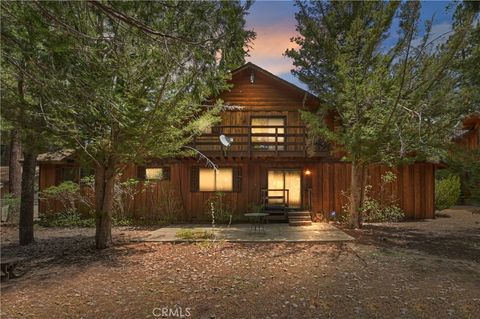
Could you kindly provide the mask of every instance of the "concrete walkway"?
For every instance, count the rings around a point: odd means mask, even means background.
[[[229,227],[218,227],[213,230],[210,225],[174,225],[158,229],[149,233],[145,237],[138,239],[139,241],[158,242],[178,242],[201,241],[209,241],[214,239],[184,239],[177,236],[179,232],[184,232],[191,229],[191,233],[198,233],[207,232],[207,234],[215,234],[215,240],[234,242],[324,242],[347,241],[353,240],[353,238],[332,225],[325,223],[315,223],[311,226],[290,226],[287,224],[277,223],[275,224],[269,224],[265,225],[265,232],[259,231],[253,232],[249,224],[236,224]]]

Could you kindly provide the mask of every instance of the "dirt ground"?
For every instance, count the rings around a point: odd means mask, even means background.
[[[27,247],[19,247],[16,241],[16,229],[2,226],[2,258],[17,256],[24,258],[23,268],[26,272],[22,277],[1,283],[1,318],[151,318],[158,317],[223,318],[478,318],[480,313],[480,214],[471,214],[471,207],[442,211],[442,217],[430,221],[369,225],[358,231],[345,230],[357,240],[347,243],[299,244],[275,244],[271,243],[237,244],[218,242],[214,244],[200,243],[191,244],[135,243],[129,240],[143,235],[151,229],[115,228],[114,233],[115,247],[97,253],[93,247],[93,229],[36,229],[36,243]]]

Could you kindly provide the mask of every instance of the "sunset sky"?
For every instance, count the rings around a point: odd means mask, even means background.
[[[247,17],[247,26],[257,32],[257,38],[254,43],[250,55],[247,60],[301,87],[307,88],[289,72],[292,68],[292,63],[290,59],[282,56],[286,49],[294,46],[290,42],[290,38],[296,35],[296,26],[295,13],[297,10],[292,1],[259,1],[257,0],[250,9],[250,13]],[[451,29],[451,10],[446,11],[449,2],[439,1],[424,1],[422,4],[422,19],[430,19],[434,15],[434,24],[432,30],[433,35],[439,35],[444,33]],[[396,35],[395,29],[391,31],[390,38],[386,43],[387,45],[394,43]]]

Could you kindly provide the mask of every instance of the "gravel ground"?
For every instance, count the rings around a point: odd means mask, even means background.
[[[170,317],[215,318],[477,318],[480,311],[480,214],[471,214],[472,208],[459,208],[441,212],[444,217],[432,221],[366,225],[361,231],[345,230],[357,240],[349,243],[301,244],[266,244],[198,243],[194,244],[134,243],[129,240],[143,236],[151,229],[116,228],[114,232],[115,246],[101,252],[93,249],[93,229],[68,229],[36,228],[36,244],[20,248],[15,239],[17,229],[2,226],[2,257],[24,257],[23,268],[26,272],[22,277],[1,283],[1,318],[137,318]]]

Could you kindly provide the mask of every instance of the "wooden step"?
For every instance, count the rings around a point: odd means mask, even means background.
[[[311,217],[309,216],[290,216],[288,217],[289,221],[311,221]]]
[[[288,217],[289,225],[292,226],[308,226],[312,225],[311,216],[310,212],[308,211],[292,211],[288,212]]]
[[[310,212],[306,211],[289,211],[288,214],[290,216],[306,216],[310,217],[311,216]]]

